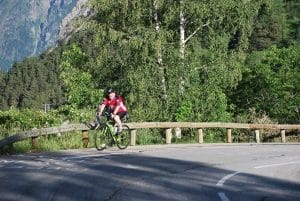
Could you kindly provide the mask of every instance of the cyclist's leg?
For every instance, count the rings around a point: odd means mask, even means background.
[[[115,122],[116,122],[118,129],[117,133],[118,132],[121,132],[122,130],[122,123],[121,119],[127,115],[127,112],[121,112],[117,113],[117,114],[113,116]]]
[[[123,124],[122,129],[123,129],[121,133],[120,131],[116,137],[116,142],[117,146],[121,149],[126,149],[130,142],[130,130],[128,126],[124,125]]]
[[[117,114],[115,115],[113,115],[113,119],[116,123],[117,124],[118,132],[120,132],[120,130],[122,127],[122,123],[119,115]]]
[[[123,121],[126,116],[127,116],[128,112],[124,111],[123,112],[119,112],[118,114],[119,116],[121,121]]]

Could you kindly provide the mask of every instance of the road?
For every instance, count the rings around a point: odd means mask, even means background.
[[[223,144],[209,145],[193,145],[166,145],[135,147],[130,147],[126,150],[118,150],[114,148],[99,152],[94,149],[74,150],[51,153],[36,153],[8,156],[0,156],[0,200],[15,201],[39,201],[43,200],[68,201],[99,200],[107,201],[130,200],[135,201],[152,200],[167,200],[182,201],[186,200],[217,201],[293,201],[300,200],[300,144],[288,144],[284,145],[276,144],[237,144],[227,145]]]

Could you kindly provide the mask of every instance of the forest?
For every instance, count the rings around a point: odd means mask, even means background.
[[[129,109],[130,120],[135,122],[152,121],[229,122],[290,123],[300,123],[300,3],[296,0],[225,0],[221,1],[209,0],[202,1],[196,0],[125,0],[90,0],[93,16],[75,21],[73,25],[79,27],[68,40],[59,42],[58,46],[50,49],[39,56],[28,58],[16,64],[7,72],[0,72],[0,119],[4,123],[12,120],[17,111],[43,111],[45,104],[50,104],[56,115],[80,121],[83,111],[93,113],[103,97],[105,90],[112,88],[124,97]]]

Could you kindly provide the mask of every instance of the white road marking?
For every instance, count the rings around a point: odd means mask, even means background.
[[[11,160],[1,160],[0,162],[7,163],[14,162]]]
[[[104,157],[114,155],[124,155],[128,153],[125,152],[117,152],[113,153],[109,153],[97,154],[84,155],[78,156],[74,156],[66,157],[62,158],[62,160],[66,160],[79,159],[89,158],[96,157]]]
[[[95,154],[93,155],[89,155],[75,156],[66,157],[62,158],[62,160],[66,160],[79,159],[88,158],[93,157],[97,157],[104,156],[99,154]]]
[[[124,165],[120,164],[119,166],[124,168],[131,169],[140,170],[150,172],[155,172],[156,170],[155,168],[147,167],[145,167],[133,165],[128,164]]]
[[[13,167],[10,168],[20,169],[24,168],[24,166],[15,166]]]
[[[222,192],[218,192],[218,194],[222,201],[230,201],[225,194],[225,193]]]
[[[38,168],[32,167],[26,167],[27,170],[40,170],[44,168],[42,167],[36,167]]]
[[[293,161],[295,162],[279,163],[275,164],[271,164],[259,166],[253,167],[256,169],[271,167],[275,166],[279,166],[295,164],[300,164],[300,161]],[[229,174],[225,176],[221,179],[220,179],[216,185],[217,186],[222,187],[227,180],[236,175],[242,172],[235,172],[231,174]],[[224,192],[218,192],[218,195],[222,201],[230,201],[229,199]]]
[[[227,180],[232,177],[240,173],[241,172],[234,172],[236,173],[229,174],[225,176],[220,180],[218,182],[216,185],[217,186],[223,186],[223,185],[226,181]]]
[[[300,163],[300,161],[295,161],[297,162],[293,162],[281,163],[273,164],[258,166],[254,167],[255,169],[259,169],[264,168],[276,166],[281,166],[285,165],[298,164]]]
[[[229,174],[225,176],[221,179],[220,179],[216,185],[217,186],[222,187],[226,181],[227,180],[236,175],[240,173],[241,172],[235,172],[231,174]],[[222,201],[230,201],[226,195],[224,195],[226,194],[222,192],[218,192],[218,195]]]

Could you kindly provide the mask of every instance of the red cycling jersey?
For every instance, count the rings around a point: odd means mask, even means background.
[[[121,96],[116,96],[116,98],[112,100],[111,100],[108,98],[104,98],[103,102],[101,103],[103,104],[107,107],[109,107],[110,112],[114,112],[115,108],[118,106],[120,106],[117,112],[117,114],[121,112],[127,112],[127,109],[124,104]]]

